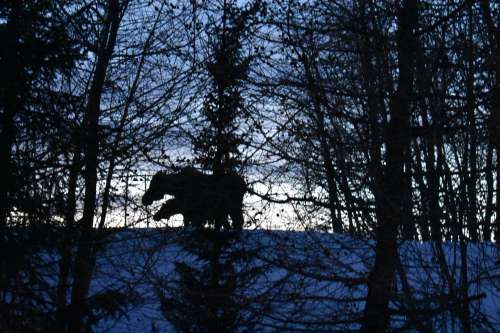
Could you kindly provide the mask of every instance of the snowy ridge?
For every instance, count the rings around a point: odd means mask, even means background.
[[[246,271],[259,272],[252,276],[250,283],[236,290],[234,297],[239,300],[249,300],[247,311],[244,306],[239,314],[242,325],[240,331],[275,332],[343,332],[358,329],[363,309],[366,290],[366,279],[373,257],[373,242],[346,236],[313,232],[269,231],[244,231],[241,242],[233,244],[232,251],[250,252],[252,256],[235,269],[241,275]],[[202,267],[202,261],[195,255],[182,248],[183,241],[189,233],[179,230],[138,229],[118,232],[98,258],[96,276],[91,289],[94,294],[107,289],[130,291],[136,298],[120,316],[100,321],[95,332],[176,332],[161,310],[158,288],[170,290],[179,286],[179,275],[175,269],[175,262],[182,262],[194,267]],[[391,306],[393,313],[393,329],[403,331],[413,331],[409,311],[429,319],[424,324],[439,332],[460,332],[460,325],[453,308],[455,300],[450,295],[460,286],[461,268],[460,244],[452,242],[439,245],[412,241],[401,244],[399,252],[409,295],[403,285],[400,270],[395,288],[396,293]],[[468,244],[467,249],[468,276],[467,283],[471,319],[481,321],[474,326],[485,332],[494,332],[500,329],[500,268],[498,264],[499,248],[491,244]],[[441,246],[450,280],[444,281],[442,266],[437,254]],[[261,313],[251,312],[255,307],[251,302],[258,303],[265,310]],[[251,322],[252,328],[245,325]]]

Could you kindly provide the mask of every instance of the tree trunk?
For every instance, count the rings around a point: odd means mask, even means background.
[[[460,291],[458,297],[464,302],[460,306],[459,313],[462,330],[463,333],[471,333],[472,331],[470,310],[469,306],[468,283],[468,273],[467,246],[467,242],[463,234],[461,235],[460,244],[461,267],[460,272]]]
[[[159,10],[155,23],[146,40],[142,51],[133,82],[124,105],[124,110],[119,123],[116,129],[116,133],[111,150],[109,165],[104,187],[103,194],[101,214],[98,229],[104,228],[110,201],[111,184],[118,156],[119,145],[120,145],[125,127],[128,117],[131,104],[133,100],[138,87],[148,48],[149,48],[151,40],[158,24],[161,11]],[[128,201],[128,196],[125,197]],[[126,210],[125,212],[125,219],[126,217]]]
[[[404,240],[409,240],[416,239],[417,235],[413,212],[413,200],[412,181],[412,177],[410,176],[412,167],[412,158],[409,150],[406,154],[404,167],[405,171],[404,184],[403,210],[402,231],[402,236]]]
[[[492,88],[490,118],[490,128],[491,138],[496,151],[496,180],[495,221],[493,226],[496,243],[500,245],[500,159],[500,25],[495,27],[493,18],[491,13],[489,0],[482,0],[481,5],[482,11],[488,34],[489,41],[493,66],[492,71],[495,77],[494,84]]]
[[[483,241],[491,241],[491,230],[493,211],[494,184],[493,171],[493,149],[494,151],[493,145],[490,138],[488,143],[486,161],[486,168],[485,172],[486,184],[486,192],[487,190],[486,199],[486,210],[483,225]]]
[[[439,193],[440,178],[438,171],[440,166],[436,166],[436,150],[440,150],[438,145],[440,142],[439,131],[442,127],[441,114],[442,110],[438,109],[437,103],[426,102],[426,97],[429,98],[433,95],[431,88],[432,79],[427,76],[429,71],[425,67],[426,60],[423,46],[418,42],[416,50],[416,66],[417,70],[416,77],[416,82],[419,93],[425,96],[419,100],[419,107],[422,119],[423,133],[422,142],[425,146],[424,151],[426,185],[421,178],[422,192],[422,207],[424,211],[421,228],[422,240],[429,240],[429,224],[430,226],[432,240],[439,241],[442,239],[442,232],[440,216]],[[419,173],[423,174],[422,165],[418,165]]]
[[[78,222],[81,233],[81,238],[79,242],[76,257],[69,320],[69,333],[80,333],[83,329],[83,323],[86,312],[85,300],[87,296],[93,271],[92,258],[93,223],[96,206],[96,197],[99,142],[98,143],[100,106],[102,91],[107,69],[115,46],[118,29],[121,20],[119,0],[108,0],[107,16],[103,31],[103,36],[97,57],[97,61],[88,98],[88,102],[83,124],[84,128],[84,161],[85,169],[83,174],[85,187],[83,213],[82,219]]]
[[[476,188],[477,180],[477,135],[475,114],[474,77],[474,60],[472,34],[472,14],[469,8],[468,19],[468,33],[466,52],[466,110],[468,134],[468,155],[469,169],[466,174],[467,186],[467,228],[470,239],[476,242],[479,240],[478,235],[479,228],[477,220],[477,192]]]
[[[368,128],[367,133],[368,151],[367,155],[368,165],[367,169],[370,180],[370,188],[375,198],[375,202],[379,202],[382,190],[381,189],[383,183],[382,168],[382,158],[381,149],[382,145],[380,124],[379,122],[384,112],[384,101],[379,97],[383,94],[379,91],[380,84],[377,86],[377,75],[373,63],[374,57],[381,56],[378,48],[370,39],[368,35],[364,34],[361,39],[360,43],[361,55],[362,81],[363,89],[366,95],[366,105],[368,116]],[[360,10],[360,17],[367,18],[366,10],[367,4],[362,0]],[[368,31],[369,25],[367,21],[361,21],[361,30]]]
[[[307,91],[313,103],[313,113],[311,117],[316,127],[315,128],[320,144],[320,150],[326,179],[328,194],[328,206],[329,206],[332,228],[335,233],[342,233],[343,230],[341,218],[337,215],[339,203],[334,166],[327,135],[325,127],[325,121],[322,106],[323,95],[318,80],[321,80],[317,76],[317,70],[313,72],[314,62],[313,64],[305,53],[299,56],[302,60],[306,77],[306,81]]]
[[[0,230],[3,230],[7,225],[7,221],[11,206],[10,193],[13,189],[12,160],[12,149],[15,139],[16,132],[15,119],[16,115],[20,113],[22,108],[21,91],[21,75],[22,71],[20,61],[17,56],[19,45],[19,19],[22,3],[19,1],[15,1],[7,21],[5,35],[7,36],[5,46],[5,55],[2,59],[0,66],[2,72],[1,87],[3,91],[0,102],[0,108],[2,108],[0,134],[0,158],[1,162],[0,201]]]
[[[388,126],[386,144],[386,166],[384,172],[383,192],[377,206],[378,226],[376,232],[376,243],[375,263],[368,279],[368,292],[364,311],[365,315],[362,326],[362,332],[383,332],[389,330],[390,324],[389,303],[391,299],[398,255],[397,246],[398,229],[404,217],[405,172],[404,167],[405,157],[409,144],[410,101],[413,88],[413,75],[414,51],[415,47],[413,31],[416,25],[416,19],[417,9],[415,0],[406,0],[398,11],[398,20],[397,43],[399,75],[399,85],[390,105],[390,121]]]
[[[69,286],[69,280],[71,268],[72,254],[71,244],[65,244],[67,243],[61,245],[61,258],[59,262],[59,270],[57,292],[57,310],[56,319],[57,331],[62,333],[66,332],[67,324],[66,316],[67,304],[67,294]],[[74,154],[70,169],[68,184],[68,194],[67,196],[65,214],[66,230],[69,236],[72,236],[75,221],[76,205],[76,193],[78,177],[80,170],[81,151],[77,148],[77,150]]]

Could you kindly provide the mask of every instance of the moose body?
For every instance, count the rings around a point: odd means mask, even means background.
[[[193,168],[184,168],[180,172],[169,174],[159,172],[153,176],[149,187],[142,199],[143,205],[150,205],[154,201],[161,200],[166,193],[175,198],[166,201],[154,216],[155,220],[167,219],[176,214],[182,214],[184,218],[184,224],[196,227],[202,227],[208,222],[214,221],[216,230],[220,230],[223,225],[227,229],[231,228],[227,221],[227,215],[231,218],[234,230],[241,231],[243,226],[243,216],[242,212],[243,198],[246,191],[246,184],[242,177],[234,173],[218,176],[204,174]]]

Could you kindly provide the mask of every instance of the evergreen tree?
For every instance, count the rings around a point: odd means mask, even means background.
[[[2,47],[0,53],[0,70],[2,74],[0,81],[0,157],[2,164],[0,187],[0,229],[7,225],[12,205],[22,209],[34,204],[36,198],[30,198],[19,190],[26,188],[21,180],[31,179],[22,171],[29,167],[16,162],[16,155],[21,155],[20,149],[26,148],[26,145],[16,145],[16,140],[21,131],[26,129],[35,130],[44,130],[43,126],[46,122],[48,113],[40,114],[38,110],[47,106],[43,102],[52,101],[50,87],[59,74],[68,72],[80,56],[75,39],[71,37],[67,27],[68,16],[60,9],[68,6],[68,1],[55,1],[39,0],[37,1],[5,1],[0,6],[0,43]]]
[[[259,273],[259,269],[251,269],[251,255],[245,250],[237,250],[239,235],[218,230],[202,229],[184,235],[184,249],[198,257],[199,265],[195,266],[184,262],[176,262],[176,270],[179,279],[172,288],[158,290],[164,315],[181,333],[202,332],[211,333],[234,332],[251,328],[257,322],[252,314],[261,312],[256,310],[250,311],[251,303],[241,293]],[[249,33],[249,27],[264,9],[263,4],[258,0],[245,9],[239,8],[235,2],[223,1],[221,23],[212,29],[215,36],[211,42],[210,59],[204,64],[210,76],[210,85],[211,89],[205,97],[202,113],[204,126],[194,141],[195,160],[204,168],[211,170],[215,176],[222,176],[228,173],[239,171],[243,165],[240,148],[247,138],[248,133],[243,133],[240,124],[248,115],[242,95],[242,89],[253,57],[243,55],[242,39]],[[207,223],[222,226],[228,223],[208,221]],[[238,271],[238,267],[247,267],[249,271]],[[262,304],[252,303],[258,308]]]
[[[253,56],[244,55],[242,42],[249,32],[249,26],[257,20],[258,14],[263,12],[265,6],[258,0],[245,9],[241,9],[232,2],[223,1],[221,24],[214,27],[213,31],[214,37],[211,41],[210,59],[205,64],[210,76],[210,85],[211,89],[205,97],[202,113],[206,124],[194,141],[196,160],[205,168],[211,169],[215,175],[221,175],[231,171],[237,171],[241,166],[241,154],[240,147],[246,140],[249,134],[242,131],[240,123],[249,116],[242,95],[242,88],[244,81],[247,77],[250,64]]]

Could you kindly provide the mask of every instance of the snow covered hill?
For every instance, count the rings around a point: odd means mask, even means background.
[[[209,261],[215,257],[202,252],[207,250],[207,241],[197,242],[189,232],[179,230],[139,229],[118,232],[98,257],[96,276],[91,287],[93,295],[105,294],[109,290],[119,291],[127,296],[127,305],[114,317],[98,321],[95,332],[175,332],[172,320],[178,325],[192,325],[193,332],[200,323],[214,324],[213,317],[231,323],[238,332],[343,332],[358,329],[363,310],[367,276],[373,259],[373,242],[346,236],[313,232],[271,231],[245,231],[241,240],[216,251],[218,259]],[[400,246],[401,263],[394,288],[395,295],[392,304],[392,326],[395,331],[410,332],[422,327],[438,332],[461,332],[460,316],[465,301],[469,302],[469,317],[476,332],[500,332],[500,279],[499,248],[491,244],[468,244],[466,259],[461,256],[463,249],[459,243],[434,244],[415,242],[406,242]],[[467,272],[461,268],[467,262]],[[217,277],[218,282],[208,281]]]

